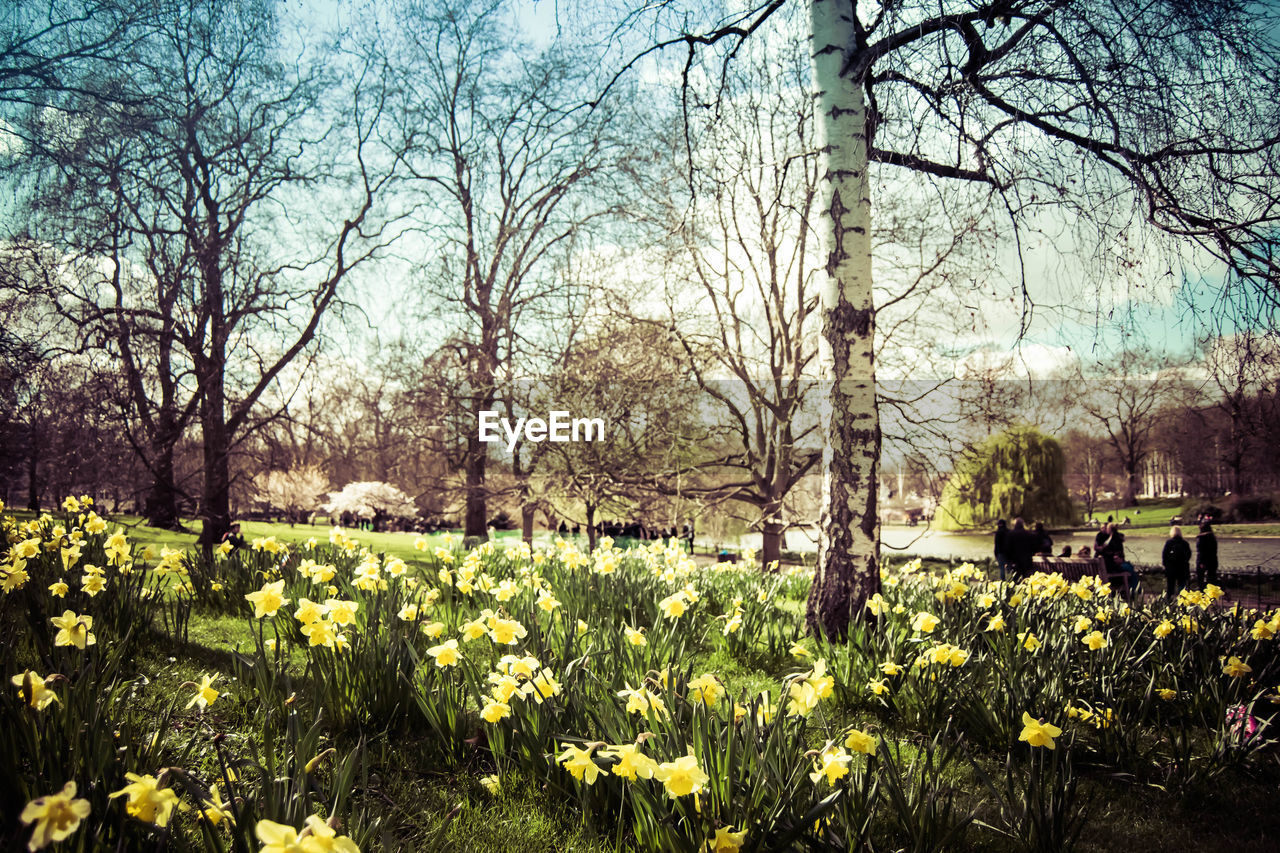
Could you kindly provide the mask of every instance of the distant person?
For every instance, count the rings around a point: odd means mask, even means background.
[[[1093,548],[1095,552],[1100,552],[1105,545],[1111,533],[1112,522],[1109,517],[1108,520],[1101,525],[1098,532],[1095,536]]]
[[[1093,555],[1090,546],[1086,545],[1081,547],[1076,556],[1080,559],[1093,559]]]
[[[997,523],[993,538],[994,552],[994,559],[999,572],[1000,580],[1005,580],[1008,561],[1008,543],[1009,531],[1006,519],[1000,518]]]
[[[1052,556],[1053,540],[1046,531],[1042,522],[1036,522],[1034,526],[1034,535],[1037,540],[1037,549],[1036,554],[1048,556]]]
[[[1039,543],[1034,533],[1026,528],[1024,521],[1020,518],[1015,518],[1009,534],[1007,549],[1009,558],[1013,568],[1013,580],[1019,581],[1029,577],[1032,572],[1033,557],[1037,551]]]
[[[1112,574],[1124,574],[1128,576],[1128,591],[1130,596],[1138,592],[1139,580],[1135,567],[1126,559],[1124,543],[1125,537],[1116,523],[1112,522],[1106,526],[1107,536],[1104,542],[1096,553],[1106,561],[1107,571]],[[1118,581],[1112,581],[1113,588],[1117,587]]]
[[[1163,547],[1161,560],[1166,574],[1166,596],[1171,599],[1188,586],[1190,578],[1190,563],[1192,555],[1191,545],[1184,539],[1181,527],[1175,525],[1171,527],[1170,534]]]
[[[1125,554],[1124,545],[1125,537],[1116,524],[1109,521],[1095,540],[1095,549],[1097,554],[1108,562],[1108,570],[1114,572],[1120,571],[1120,564],[1125,561]]]
[[[1196,539],[1196,581],[1200,590],[1204,590],[1207,584],[1216,584],[1219,564],[1218,559],[1218,543],[1210,522],[1206,520],[1200,527],[1200,531]]]
[[[1068,544],[1064,547],[1059,555],[1060,558],[1071,558],[1073,551],[1072,546]],[[1087,546],[1082,550],[1087,551]]]
[[[247,543],[241,534],[241,526],[239,522],[234,522],[223,535],[221,541],[229,544],[233,550],[242,549],[247,547]]]

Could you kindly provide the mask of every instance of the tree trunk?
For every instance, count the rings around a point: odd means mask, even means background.
[[[38,419],[33,416],[30,422],[30,426],[27,457],[28,493],[27,509],[33,512],[39,512],[40,508],[38,477],[39,450],[40,448]]]
[[[594,551],[596,546],[595,513],[595,504],[588,502],[586,504],[586,524],[588,540],[588,549],[589,553]]]
[[[225,414],[225,396],[221,361],[213,367],[212,374],[205,382],[201,406],[204,482],[201,518],[204,526],[198,543],[209,553],[230,528],[229,475],[230,437],[227,428]]]
[[[150,491],[146,500],[145,514],[151,526],[168,530],[176,530],[180,528],[174,468],[174,442],[163,436],[158,436],[153,444],[152,463],[152,482]]]
[[[464,541],[487,541],[487,501],[485,491],[485,481],[487,457],[487,445],[480,441],[478,432],[474,432],[468,436],[465,464],[465,488]]]
[[[782,508],[776,504],[770,504],[765,510],[762,531],[761,565],[767,570],[776,563],[780,563],[784,541],[785,529],[780,513]]]
[[[535,503],[529,500],[527,496],[521,506],[521,520],[522,538],[524,542],[532,546],[535,513],[537,508]]]
[[[813,69],[822,160],[819,228],[827,258],[821,281],[822,332],[819,357],[825,442],[822,461],[823,491],[818,562],[806,609],[807,629],[835,638],[845,637],[851,618],[866,616],[864,603],[880,587],[876,485],[880,440],[873,357],[875,330],[871,267],[868,115],[861,81],[842,75],[849,49],[855,44],[852,4],[835,0],[811,0]]]
[[[1126,480],[1124,496],[1124,506],[1129,507],[1136,506],[1137,502],[1137,481],[1138,477],[1136,469],[1132,468],[1126,471]]]

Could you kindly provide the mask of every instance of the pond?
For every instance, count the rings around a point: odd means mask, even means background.
[[[992,537],[990,533],[978,534],[942,532],[923,527],[886,526],[881,529],[882,551],[889,556],[901,555],[977,561],[992,557]],[[1226,569],[1262,566],[1264,570],[1280,573],[1280,537],[1219,537],[1220,567]],[[1126,532],[1126,557],[1135,564],[1158,565],[1168,529],[1145,528]],[[1095,533],[1089,530],[1076,533],[1053,533],[1055,554],[1068,544],[1075,551],[1085,545],[1093,546]],[[816,543],[810,533],[793,530],[787,534],[787,549],[802,553],[816,553]],[[747,535],[741,538],[740,545],[760,548],[760,537]],[[1194,547],[1195,537],[1188,537]]]

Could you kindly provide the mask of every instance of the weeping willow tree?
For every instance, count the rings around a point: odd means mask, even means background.
[[[1065,457],[1057,441],[1031,426],[1019,426],[991,437],[966,451],[943,491],[936,520],[941,528],[951,530],[991,526],[1000,518],[1010,519],[1019,516],[1029,521],[1039,521],[1049,524],[1064,524],[1074,521],[1074,513],[1063,478]]]

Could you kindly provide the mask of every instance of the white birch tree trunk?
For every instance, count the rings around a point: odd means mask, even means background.
[[[849,52],[855,48],[854,5],[850,0],[811,0],[813,72],[821,162],[818,229],[827,258],[820,276],[822,331],[819,354],[822,417],[825,437],[822,464],[823,491],[818,566],[807,604],[806,622],[810,631],[821,631],[832,637],[844,637],[851,618],[861,614],[866,599],[880,588],[877,500],[877,471],[880,437],[874,373],[874,309],[872,288],[868,118],[863,82],[843,75]]]

